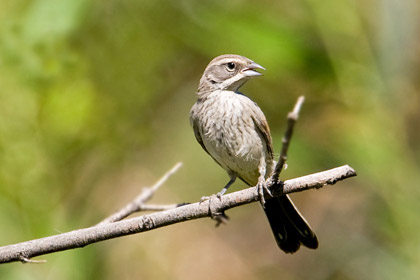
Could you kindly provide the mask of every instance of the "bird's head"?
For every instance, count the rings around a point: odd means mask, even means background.
[[[200,82],[198,90],[198,95],[217,90],[222,90],[237,91],[246,81],[252,77],[261,76],[262,74],[254,70],[259,69],[265,70],[265,68],[244,56],[228,54],[219,56],[213,59],[206,68]]]

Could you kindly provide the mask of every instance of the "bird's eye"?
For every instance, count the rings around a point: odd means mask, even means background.
[[[226,66],[229,71],[233,71],[234,70],[236,65],[234,64],[236,63],[230,62],[226,64]]]

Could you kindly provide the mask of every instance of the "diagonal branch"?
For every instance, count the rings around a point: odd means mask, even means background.
[[[112,222],[119,221],[127,217],[133,213],[141,211],[158,211],[165,210],[176,207],[178,204],[168,205],[152,205],[145,205],[145,202],[151,199],[154,194],[173,174],[177,172],[182,165],[179,161],[175,166],[161,177],[152,187],[148,188],[143,188],[142,192],[132,201],[115,213],[105,219],[98,224],[99,225]]]
[[[276,183],[278,182],[279,176],[284,167],[285,163],[287,159],[287,154],[289,146],[293,132],[294,126],[299,116],[300,111],[304,101],[304,96],[300,96],[297,101],[292,112],[289,112],[287,119],[288,120],[286,129],[285,134],[282,140],[282,147],[280,156],[278,161],[275,167],[274,172],[270,179],[271,182]]]
[[[209,200],[202,203],[194,203],[168,210],[149,214],[133,218],[111,223],[105,223],[95,226],[34,240],[6,246],[0,247],[0,263],[14,262],[15,261],[28,262],[33,257],[60,251],[82,247],[105,240],[127,235],[143,232],[170,225],[199,218],[210,217],[209,208]],[[276,197],[284,194],[322,187],[326,185],[331,185],[341,180],[351,177],[356,176],[356,171],[347,165],[329,170],[286,181],[273,190],[272,195]],[[212,209],[218,212],[222,212],[228,209],[260,200],[255,187],[252,187],[222,196],[220,200],[216,199],[212,200]],[[268,193],[266,199],[270,198]]]

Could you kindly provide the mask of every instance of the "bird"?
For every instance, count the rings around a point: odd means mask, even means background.
[[[260,70],[266,69],[245,56],[231,54],[219,55],[212,60],[205,69],[200,81],[196,95],[197,100],[190,110],[190,122],[193,128],[196,139],[201,146],[229,175],[229,181],[217,195],[219,199],[238,178],[250,186],[257,186],[261,199],[261,193],[268,190],[266,186],[266,181],[273,172],[276,163],[274,159],[272,139],[265,115],[257,104],[238,90],[243,85],[251,78],[261,76]],[[315,249],[319,246],[317,236],[295,206],[288,195],[282,195],[278,197],[274,197],[261,201],[276,241],[280,249],[287,253],[294,253],[300,248],[301,244],[311,249]]]

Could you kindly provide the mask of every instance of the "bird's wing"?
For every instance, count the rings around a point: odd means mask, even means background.
[[[195,135],[197,141],[206,152],[211,156],[211,155],[206,148],[203,142],[199,128],[197,124],[197,122],[194,118],[190,118],[190,121],[194,131],[194,135]]]
[[[272,142],[272,140],[269,127],[266,119],[263,113],[256,103],[255,107],[251,109],[255,112],[252,115],[252,117],[253,121],[256,126],[256,127],[263,138],[266,146],[266,149],[269,155],[271,160],[274,158]]]
[[[198,143],[200,144],[204,151],[212,157],[214,161],[220,165],[221,167],[221,165],[206,148],[202,139],[201,134],[195,112],[195,105],[194,105],[191,111],[190,116],[190,121],[191,125],[193,128],[194,134]]]

